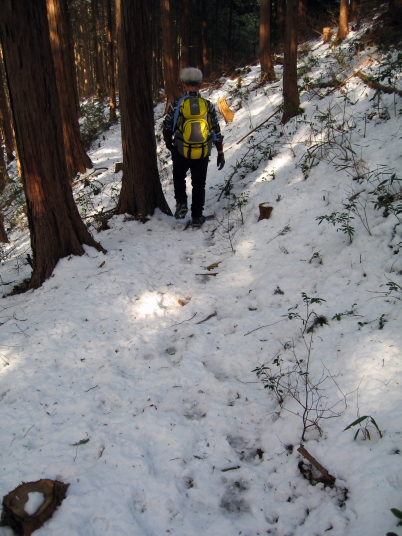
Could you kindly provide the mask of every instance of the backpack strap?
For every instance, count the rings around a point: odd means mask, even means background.
[[[173,124],[172,132],[174,133],[176,129],[177,122],[180,112],[180,106],[183,101],[188,98],[190,98],[186,95],[179,99],[175,110]]]

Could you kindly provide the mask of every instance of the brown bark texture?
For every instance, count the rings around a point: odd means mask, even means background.
[[[271,0],[261,0],[260,5],[260,14],[259,37],[259,53],[261,68],[261,79],[265,81],[273,81],[275,78],[275,73],[271,53]]]
[[[190,0],[182,0],[182,41],[181,50],[180,65],[180,69],[190,66],[190,58],[189,54],[190,46]]]
[[[91,160],[85,151],[81,140],[76,103],[75,94],[73,85],[76,83],[75,78],[71,78],[73,70],[69,62],[73,61],[73,52],[71,49],[68,34],[68,17],[66,0],[47,0],[47,8],[52,54],[55,70],[57,87],[61,108],[62,116],[63,136],[65,148],[67,167],[69,177],[73,177],[78,173],[85,173],[85,170],[93,167]]]
[[[337,41],[342,40],[346,38],[349,32],[348,24],[349,10],[349,0],[340,0],[340,9],[339,24],[337,36]]]
[[[286,18],[286,0],[277,0],[276,10],[277,22],[277,27],[278,39],[279,43],[284,43],[285,36]]]
[[[173,99],[178,96],[177,71],[174,53],[172,35],[172,26],[171,5],[170,0],[160,0],[162,35],[163,42],[164,60],[165,93],[167,97],[166,110]]]
[[[207,0],[202,0],[202,6],[201,4],[202,12],[202,33],[201,38],[202,36],[202,70],[205,78],[208,78],[210,74],[210,70],[209,53],[207,38],[208,31],[207,20]]]
[[[116,101],[115,70],[114,49],[113,28],[112,7],[112,0],[107,0],[107,32],[108,52],[108,56],[109,96],[109,122],[117,122],[117,117],[116,110],[117,106]]]
[[[3,217],[1,213],[0,214],[0,243],[9,243],[6,231],[4,225]]]
[[[284,54],[283,85],[283,115],[280,123],[284,124],[290,119],[299,113],[299,108],[300,104],[299,95],[297,84],[297,53],[298,31],[298,0],[288,0],[287,5],[285,45]]]
[[[101,247],[90,235],[80,216],[69,185],[63,140],[61,112],[52,57],[46,6],[46,0],[37,0],[30,2],[23,0],[0,0],[2,16],[0,20],[0,36],[3,49],[16,135],[17,146],[22,172],[34,265],[31,279],[28,288],[37,288],[50,276],[59,259],[72,254],[83,255],[83,243],[102,251]]]
[[[360,0],[351,0],[350,7],[350,22],[355,22],[358,20],[359,8],[360,4]]]
[[[12,121],[9,105],[9,101],[6,92],[6,84],[4,67],[2,55],[0,46],[0,128],[3,133],[8,163],[12,162],[15,158],[13,153],[14,151],[14,139]]]
[[[145,3],[140,0],[116,0],[116,13],[119,59],[119,87],[122,139],[123,157],[123,174],[122,185],[117,210],[118,214],[128,213],[141,220],[152,214],[157,207],[163,212],[170,214],[170,210],[164,196],[158,173],[152,97],[151,92],[151,53],[149,20]],[[132,31],[133,26],[136,30]]]
[[[4,156],[3,147],[3,142],[1,133],[1,129],[0,132],[0,194],[2,193],[6,185],[7,180],[8,178]]]
[[[100,28],[100,24],[98,4],[98,0],[91,0],[91,12],[92,16],[93,36],[94,41],[93,44],[94,64],[96,91],[99,100],[105,92],[102,63],[102,52],[101,47]]]

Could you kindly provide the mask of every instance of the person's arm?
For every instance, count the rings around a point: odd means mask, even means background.
[[[173,101],[170,105],[162,125],[162,132],[165,143],[168,150],[171,150],[173,146],[173,142],[172,138],[173,134],[173,129],[174,125],[173,125],[175,109],[175,104],[177,104],[177,101]]]
[[[223,136],[222,136],[218,119],[215,107],[209,100],[209,113],[211,118],[212,124],[212,129],[215,134],[215,138],[214,142],[218,152],[217,163],[218,169],[220,170],[224,167],[225,163],[223,148]]]

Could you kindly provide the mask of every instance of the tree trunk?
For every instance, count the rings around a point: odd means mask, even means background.
[[[80,217],[69,184],[64,150],[61,113],[51,49],[46,7],[46,0],[37,0],[30,2],[23,0],[2,0],[2,16],[0,20],[0,34],[3,47],[19,156],[21,164],[33,256],[33,272],[28,288],[37,288],[50,276],[59,259],[72,254],[83,255],[83,243],[102,251],[101,246],[92,238]]]
[[[299,32],[298,30],[299,37],[299,41],[306,39],[307,35],[307,0],[299,0],[298,15],[298,24]]]
[[[286,0],[277,0],[277,24],[278,42],[280,43],[284,43],[285,39],[286,17]]]
[[[208,78],[210,75],[209,48],[208,50],[207,27],[207,0],[202,0],[201,8],[202,10],[202,65],[202,69],[204,76],[204,78]]]
[[[116,105],[115,69],[114,51],[113,32],[112,5],[112,0],[107,0],[107,35],[109,58],[108,56],[109,78],[109,121],[113,123],[117,122]]]
[[[360,0],[351,0],[350,7],[350,22],[357,22],[358,20],[359,10],[360,4]]]
[[[233,16],[234,0],[230,0],[229,14],[228,27],[227,51],[227,59],[230,65],[233,59],[232,56],[232,51],[233,29]]]
[[[170,210],[164,197],[158,173],[153,108],[151,94],[151,78],[150,74],[151,60],[150,34],[149,21],[145,3],[141,0],[117,0],[116,5],[119,63],[119,88],[123,155],[123,172],[122,187],[117,208],[117,214],[128,213],[141,220],[153,214],[156,207],[170,215]]]
[[[171,11],[171,4],[170,0],[160,0],[162,33],[164,57],[164,66],[165,92],[167,97],[166,110],[167,110],[172,100],[178,96],[178,88],[177,81],[176,64],[174,54],[172,36]]]
[[[80,7],[80,16],[81,14],[80,23],[80,30],[83,40],[83,50],[82,54],[83,58],[84,84],[84,94],[86,98],[92,97],[94,88],[93,80],[92,65],[91,60],[89,24],[89,19],[88,6],[86,0],[81,0]]]
[[[299,113],[299,107],[300,103],[297,82],[297,49],[298,27],[298,0],[287,0],[286,26],[284,59],[283,82],[283,89],[284,107],[281,122],[283,125],[290,119]]]
[[[101,99],[105,92],[105,87],[104,82],[102,60],[102,51],[100,33],[100,24],[98,4],[98,0],[91,0],[91,6],[93,27],[94,43],[94,65],[97,94],[98,99]]]
[[[66,0],[47,0],[47,9],[50,34],[50,39],[55,70],[58,93],[61,107],[62,116],[63,134],[68,174],[70,178],[75,176],[78,172],[85,173],[87,169],[93,167],[92,162],[84,150],[80,134],[74,87],[76,80],[70,77],[73,69],[70,65],[72,57],[68,35],[68,17]]]
[[[259,44],[259,52],[261,67],[261,81],[273,81],[275,78],[275,74],[271,54],[271,0],[261,0],[259,35],[260,39]]]
[[[340,7],[339,26],[337,36],[337,42],[346,38],[349,32],[348,23],[348,10],[349,12],[348,0],[341,0],[340,3]]]
[[[190,66],[190,59],[189,55],[190,45],[190,0],[182,0],[182,41],[180,63],[180,69]]]
[[[0,130],[0,195],[1,195],[6,185],[6,183],[8,178],[4,156],[3,148],[2,143],[3,142],[1,132]]]
[[[15,158],[13,153],[14,151],[14,139],[12,121],[9,105],[9,100],[6,91],[7,91],[3,61],[0,46],[0,128],[3,133],[5,146],[6,150],[7,160],[8,163],[12,162]]]

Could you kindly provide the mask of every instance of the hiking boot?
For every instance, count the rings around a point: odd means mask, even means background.
[[[193,227],[200,227],[204,224],[206,220],[205,216],[201,215],[200,217],[193,217],[191,223]]]
[[[176,204],[176,210],[174,216],[177,219],[184,219],[188,211],[188,208],[187,204],[178,204],[180,203]]]

